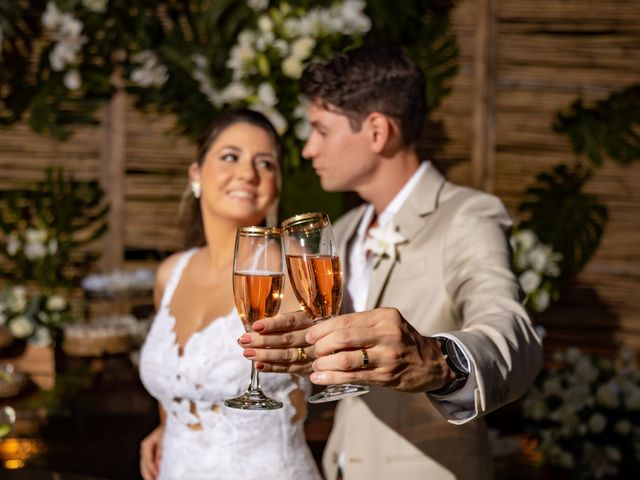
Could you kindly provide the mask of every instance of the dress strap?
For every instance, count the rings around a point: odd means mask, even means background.
[[[171,301],[183,271],[191,257],[197,252],[198,248],[191,248],[182,254],[171,273],[170,277],[165,288],[161,302],[161,308],[167,307]]]

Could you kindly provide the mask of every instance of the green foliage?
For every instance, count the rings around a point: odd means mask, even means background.
[[[623,164],[628,164],[640,158],[640,83],[618,92],[611,94],[607,99],[596,102],[594,106],[588,107],[579,99],[574,102],[566,113],[560,112],[553,127],[556,132],[568,135],[575,152],[580,155],[584,155],[595,165],[601,165],[605,157]]]
[[[75,251],[101,237],[108,229],[106,218],[109,207],[103,201],[103,191],[96,181],[79,181],[65,175],[61,168],[55,169],[49,168],[45,180],[37,183],[34,188],[13,189],[3,192],[3,201],[0,205],[0,231],[5,240],[1,253],[12,267],[4,276],[19,281],[37,281],[40,287],[71,286],[78,282],[74,274],[75,269],[97,259],[97,254],[87,253],[86,258],[80,259],[73,255]]]
[[[527,218],[521,222],[522,228],[530,228],[537,234],[541,241],[552,246],[553,250],[561,254],[560,269],[564,278],[574,275],[582,268],[595,252],[601,240],[608,216],[607,207],[599,202],[596,196],[584,193],[582,190],[592,172],[579,164],[572,168],[565,165],[557,165],[551,173],[543,172],[536,177],[538,183],[526,190],[525,199],[520,205],[519,209]]]

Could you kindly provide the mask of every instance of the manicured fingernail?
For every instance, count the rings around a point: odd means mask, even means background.
[[[256,351],[253,349],[246,349],[243,351],[243,355],[246,357],[253,357],[256,355]]]
[[[264,331],[265,327],[264,323],[257,321],[259,322],[255,322],[252,326],[252,330],[254,331],[259,332]]]
[[[265,365],[261,363],[257,363],[259,362],[255,363],[255,368],[259,370],[263,370],[265,367]]]
[[[312,344],[316,343],[313,337],[310,332],[307,332],[305,335],[305,339],[307,343]]]
[[[311,382],[316,384],[321,383],[325,380],[325,374],[323,373],[315,372],[311,374],[310,377]]]
[[[252,343],[251,342],[251,336],[247,334],[243,334],[238,340],[239,343],[244,345]]]

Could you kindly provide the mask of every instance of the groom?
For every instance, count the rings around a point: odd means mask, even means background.
[[[240,337],[246,354],[264,371],[304,371],[313,360],[311,379],[314,384],[361,383],[373,386],[370,393],[340,401],[323,460],[326,477],[330,480],[343,476],[346,480],[395,478],[476,479],[492,478],[492,469],[487,434],[482,416],[523,395],[541,366],[541,342],[519,300],[519,288],[511,269],[507,236],[511,221],[501,202],[493,196],[447,182],[429,162],[421,160],[415,150],[426,114],[424,77],[415,63],[397,48],[359,48],[310,66],[301,78],[302,89],[310,101],[308,115],[312,130],[302,154],[311,161],[325,191],[355,191],[368,203],[347,213],[334,226],[345,275],[343,311],[352,312],[313,325],[300,313],[282,315],[256,322],[253,332]]]

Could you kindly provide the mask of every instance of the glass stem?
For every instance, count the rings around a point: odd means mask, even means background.
[[[251,365],[251,381],[249,386],[249,390],[255,391],[260,389],[259,377],[259,373],[257,369],[255,368],[255,364],[252,360]]]

